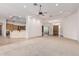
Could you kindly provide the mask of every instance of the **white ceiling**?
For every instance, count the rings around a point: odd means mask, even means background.
[[[43,19],[54,19],[66,17],[74,13],[78,10],[79,6],[79,4],[77,3],[64,3],[66,4],[62,3],[59,3],[59,6],[56,6],[56,3],[41,3],[42,7],[42,11],[45,12],[46,11],[47,12],[46,16],[41,16],[43,17],[39,16],[38,15],[39,9],[39,5],[40,3],[36,6],[33,5],[33,3],[0,3],[0,16],[8,17],[9,16],[26,16],[31,15],[35,16],[40,17]],[[26,8],[24,8],[24,5],[26,5]],[[51,16],[53,17],[50,17]],[[25,19],[24,18],[24,20],[25,20]]]

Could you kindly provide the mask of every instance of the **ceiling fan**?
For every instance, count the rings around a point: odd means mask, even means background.
[[[40,3],[39,8],[38,16],[39,15],[44,16],[48,13],[47,12],[43,12],[42,9],[42,5]],[[34,6],[38,6],[38,4],[36,3],[34,3]]]

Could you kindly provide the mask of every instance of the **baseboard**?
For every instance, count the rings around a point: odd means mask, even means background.
[[[28,39],[32,39],[41,37],[43,36],[38,36],[34,37],[28,37]]]
[[[78,40],[67,37],[62,37],[65,39],[66,39],[70,40],[79,42]]]

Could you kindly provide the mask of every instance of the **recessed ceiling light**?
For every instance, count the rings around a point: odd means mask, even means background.
[[[59,6],[59,4],[56,4],[56,6]]]
[[[24,5],[24,9],[25,8],[28,6]]]

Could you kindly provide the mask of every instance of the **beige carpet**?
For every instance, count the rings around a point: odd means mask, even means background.
[[[62,40],[56,37],[40,37],[40,38],[26,39],[24,39],[19,42],[18,41],[14,43],[9,43],[11,44],[4,45],[0,47],[0,55],[7,56],[5,55],[10,56],[76,56],[74,55],[79,56],[79,42],[71,40],[65,39]]]

